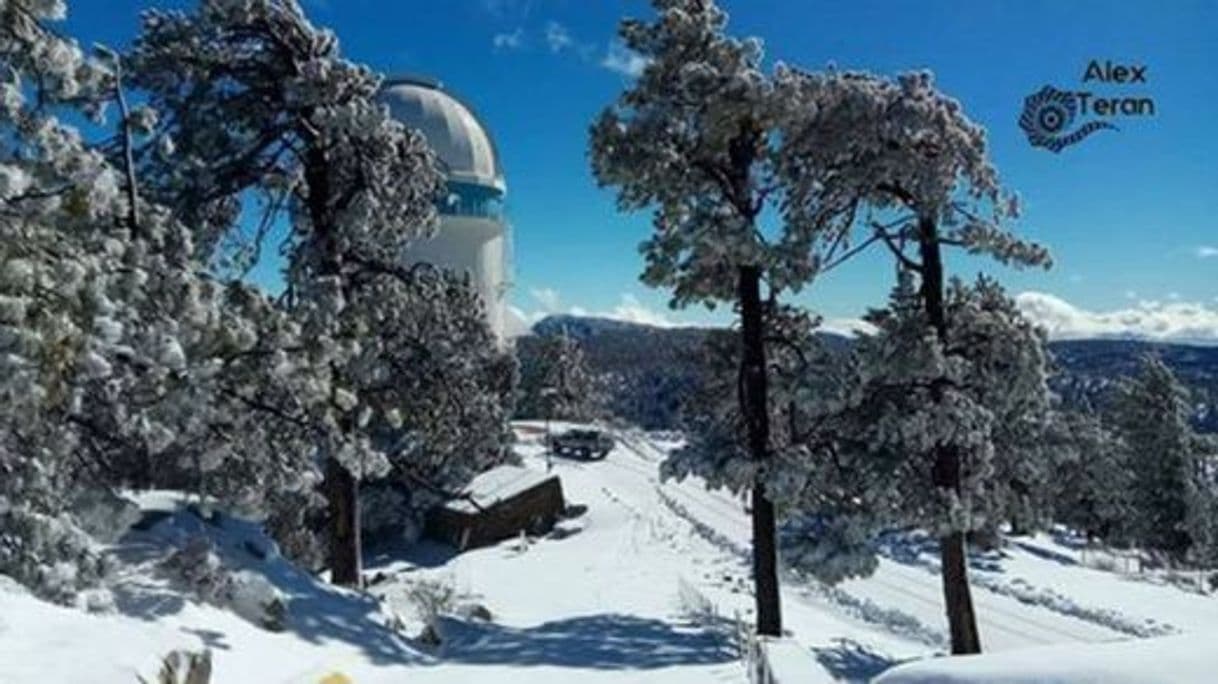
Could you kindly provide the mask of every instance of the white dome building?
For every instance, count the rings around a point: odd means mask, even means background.
[[[469,273],[483,300],[489,325],[502,344],[505,339],[506,296],[510,286],[510,230],[504,216],[503,203],[506,187],[496,148],[487,130],[467,105],[443,90],[439,82],[419,77],[397,77],[384,81],[380,96],[394,118],[422,133],[436,152],[448,180],[449,195],[440,206],[441,222],[436,236],[411,246],[406,256],[408,263],[426,262]]]

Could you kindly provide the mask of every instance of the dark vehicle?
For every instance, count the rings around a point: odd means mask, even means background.
[[[549,439],[549,446],[554,453],[588,460],[605,458],[614,446],[615,442],[610,436],[597,430],[579,429],[572,429],[557,435],[552,435]]]

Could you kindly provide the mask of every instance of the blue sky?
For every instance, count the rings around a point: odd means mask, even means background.
[[[1125,325],[1149,335],[1218,340],[1218,123],[1218,4],[1196,0],[1147,2],[963,1],[904,1],[723,0],[734,34],[761,36],[769,57],[815,69],[830,64],[891,74],[916,67],[934,70],[941,89],[961,100],[970,116],[989,129],[992,156],[1006,183],[1025,200],[1019,231],[1052,247],[1057,264],[1051,272],[1018,272],[959,257],[948,264],[965,277],[983,268],[999,276],[1013,293],[1033,292],[1021,301],[1052,325],[1100,333]],[[639,318],[660,317],[670,321],[707,320],[705,311],[668,312],[665,294],[640,285],[637,245],[649,232],[649,216],[617,214],[611,193],[596,189],[586,160],[587,128],[591,119],[629,83],[629,58],[614,46],[615,25],[622,16],[647,16],[650,5],[640,0],[305,0],[314,21],[334,28],[348,56],[386,72],[406,71],[431,74],[475,106],[499,143],[509,185],[509,210],[515,233],[516,283],[514,305],[527,314],[571,309]],[[1025,96],[1046,84],[1077,90],[1090,59],[1146,65],[1147,83],[1089,88],[1104,95],[1153,97],[1156,115],[1115,119],[1120,131],[1102,131],[1058,154],[1030,146],[1016,122]],[[819,281],[800,299],[830,318],[851,318],[883,300],[893,277],[887,256],[877,250]],[[82,39],[124,44],[134,32],[137,13],[149,0],[77,0],[70,9],[69,29]]]

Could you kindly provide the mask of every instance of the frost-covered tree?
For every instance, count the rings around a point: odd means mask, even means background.
[[[940,538],[980,530],[1029,506],[1031,491],[1045,480],[1048,467],[1035,437],[1047,417],[1049,395],[1045,384],[1047,365],[1040,332],[1019,314],[1013,303],[995,283],[983,277],[970,287],[953,280],[945,290],[946,337],[942,344],[928,320],[913,274],[902,270],[888,306],[866,316],[876,330],[859,338],[838,407],[825,412],[819,429],[803,445],[808,452],[806,482],[794,481],[811,525],[791,530],[792,563],[830,582],[869,572],[876,566],[870,536],[885,528],[914,526],[927,529]],[[934,485],[943,466],[938,451],[946,446],[960,451],[960,488],[948,492]],[[1028,437],[1011,435],[1019,427],[1031,431]]]
[[[1134,517],[1130,497],[1133,486],[1133,477],[1130,471],[1126,446],[1094,412],[1060,410],[1054,412],[1046,444],[1052,450],[1055,466],[1048,484],[1054,519],[1083,533],[1087,538],[1112,543],[1125,541],[1130,520]]]
[[[530,355],[527,363],[521,370],[520,398],[518,407],[521,417],[579,421],[589,421],[601,416],[606,402],[601,391],[599,380],[591,371],[580,343],[564,329],[558,333],[543,336],[536,352]]]
[[[766,350],[772,454],[765,481],[781,519],[780,546],[787,565],[830,583],[869,574],[877,567],[873,536],[882,527],[875,516],[868,482],[861,478],[865,472],[841,456],[847,445],[841,437],[852,428],[845,416],[855,359],[843,351],[834,353],[817,334],[818,320],[793,307],[781,307],[767,314]],[[663,477],[699,476],[711,487],[724,487],[738,494],[746,490],[752,473],[740,407],[735,397],[740,353],[735,331],[721,330],[709,334],[702,355],[700,382],[690,391],[682,409],[682,425],[687,442],[662,465]]]
[[[410,305],[395,309],[396,320],[381,320],[393,333],[385,348],[394,370],[381,386],[367,388],[378,411],[387,419],[372,426],[376,443],[383,447],[391,467],[386,477],[370,483],[370,494],[381,503],[365,505],[372,517],[363,527],[376,537],[410,538],[420,530],[424,511],[463,487],[474,475],[509,459],[512,436],[509,423],[516,386],[516,365],[512,354],[501,350],[485,321],[479,295],[467,277],[421,265],[416,267]]]
[[[767,313],[766,330],[767,385],[770,397],[768,402],[772,459],[799,465],[793,470],[775,466],[766,477],[778,504],[790,499],[783,491],[787,474],[804,474],[806,457],[799,449],[824,437],[818,428],[839,408],[851,360],[844,354],[833,354],[816,334],[819,321],[794,307],[780,307]],[[661,466],[665,477],[697,476],[706,480],[709,486],[742,494],[748,491],[752,477],[744,419],[735,395],[740,365],[740,347],[736,330],[724,329],[710,331],[699,356],[702,370],[698,383],[689,393],[682,410],[682,426],[687,435],[686,445],[677,451]]]
[[[190,232],[162,209],[141,200],[135,166],[121,154],[115,164],[52,114],[57,109],[77,108],[103,126],[105,104],[119,100],[118,136],[128,145],[148,131],[154,121],[147,109],[129,109],[122,95],[119,65],[111,52],[90,59],[49,25],[67,11],[60,3],[15,2],[0,7],[0,58],[8,78],[0,122],[7,144],[1,156],[3,213],[0,217],[0,440],[0,569],[52,599],[70,600],[76,589],[95,578],[99,567],[87,533],[110,534],[122,531],[121,504],[104,493],[112,487],[148,484],[149,472],[190,471],[193,482],[231,460],[256,452],[265,433],[234,395],[252,380],[238,369],[246,352],[273,337],[291,338],[293,333],[258,294],[242,286],[214,281],[196,263]],[[307,468],[291,467],[284,479],[268,476],[245,482],[240,492],[257,501],[263,487],[294,486],[307,479]],[[293,442],[278,434],[264,446],[288,450]]]
[[[294,0],[204,1],[191,13],[150,11],[144,15],[143,30],[130,57],[132,76],[163,120],[157,130],[175,141],[168,163],[149,145],[135,155],[154,182],[150,193],[198,228],[199,252],[219,265],[244,268],[261,253],[269,226],[284,218],[290,230],[280,250],[287,258],[287,289],[278,304],[298,325],[311,350],[308,360],[324,380],[326,401],[309,404],[305,423],[312,427],[326,475],[322,490],[328,502],[331,577],[336,583],[357,584],[360,579],[358,480],[397,472],[428,472],[432,453],[450,475],[474,470],[500,447],[451,443],[465,439],[502,443],[504,425],[486,426],[502,409],[491,405],[511,400],[479,375],[500,362],[486,359],[482,337],[464,330],[478,324],[460,312],[435,309],[442,304],[474,310],[467,294],[456,296],[446,280],[400,264],[405,247],[435,228],[436,202],[444,187],[436,159],[420,133],[403,128],[376,99],[380,77],[342,58],[335,35],[312,25]],[[238,217],[255,200],[262,213],[253,235],[243,234]],[[484,432],[453,437],[445,430],[476,422]],[[433,331],[421,336],[419,326],[434,316],[449,316]],[[423,383],[432,395],[409,394],[411,381]],[[443,384],[413,374],[428,367]],[[424,434],[431,442],[419,449],[412,440]],[[453,358],[428,357],[444,349]],[[458,404],[457,389],[471,390]],[[420,459],[405,469],[403,458]]]
[[[1050,523],[1051,509],[1047,493],[1054,474],[1052,452],[1045,442],[1052,422],[1051,394],[1047,383],[1052,370],[1045,333],[1019,311],[1013,299],[991,278],[981,277],[968,289],[958,281],[952,281],[947,296],[948,315],[951,342],[945,353],[961,357],[970,367],[965,391],[994,417],[990,439],[993,445],[992,470],[985,478],[977,512],[982,527],[993,539],[1002,524],[1007,523],[1014,534],[1025,534]]]
[[[727,15],[711,0],[653,0],[658,15],[653,21],[625,20],[619,32],[624,43],[648,64],[635,83],[598,117],[591,130],[592,167],[600,186],[616,188],[619,207],[625,211],[654,210],[654,232],[641,246],[646,263],[642,281],[652,286],[672,289],[672,306],[729,304],[739,312],[740,371],[737,395],[748,445],[744,462],[728,468],[751,491],[758,632],[777,635],[781,632],[773,503],[765,487],[772,456],[764,313],[782,293],[800,289],[845,241],[843,232],[853,215],[854,198],[822,193],[815,180],[786,172],[798,142],[782,132],[807,115],[806,103],[785,97],[775,83],[788,75],[782,67],[771,76],[763,72],[761,44],[757,39],[736,40],[726,33]]]
[[[102,343],[95,337],[88,312],[92,292],[105,291],[103,231],[96,230],[119,205],[116,176],[100,155],[90,153],[74,130],[58,122],[42,104],[72,102],[104,89],[105,70],[84,57],[75,42],[59,37],[49,25],[67,12],[61,5],[15,1],[0,8],[0,61],[4,66],[0,120],[6,141],[0,160],[0,350],[0,570],[32,585],[44,595],[70,593],[76,588],[74,577],[51,578],[56,541],[29,528],[56,532],[72,524],[56,517],[66,509],[74,480],[71,472],[77,436],[64,416],[74,407],[76,379],[90,370],[111,366],[95,349]],[[63,244],[64,233],[72,230],[88,238]]]
[[[950,508],[957,511],[969,495],[969,464],[987,458],[993,443],[985,436],[991,417],[960,393],[946,354],[951,346],[943,248],[956,247],[1012,265],[1048,265],[1048,254],[1042,247],[1022,241],[1005,229],[1006,221],[1018,215],[1018,204],[1004,191],[987,156],[984,130],[965,116],[959,103],[936,90],[929,72],[909,73],[892,80],[863,73],[835,71],[811,74],[788,69],[780,83],[782,97],[803,107],[809,115],[792,121],[782,135],[794,147],[781,171],[784,176],[824,197],[859,198],[867,214],[860,221],[869,242],[885,244],[903,270],[916,275],[917,284],[905,301],[922,312],[922,319],[906,316],[911,326],[893,332],[913,340],[899,343],[911,359],[938,364],[927,371],[902,366],[893,370],[926,385],[925,406],[909,406],[912,416],[923,415],[925,431],[911,436],[930,448],[933,464],[925,484]],[[951,515],[952,526],[939,528],[945,595],[954,653],[976,652],[981,649],[967,579],[964,524],[969,516]]]
[[[1177,561],[1184,560],[1194,544],[1193,531],[1203,531],[1194,519],[1206,519],[1213,508],[1206,501],[1213,498],[1212,477],[1205,462],[1206,444],[1190,425],[1191,405],[1188,392],[1161,359],[1149,354],[1143,358],[1137,376],[1123,379],[1116,387],[1109,409],[1109,419],[1128,449],[1128,464],[1132,477],[1131,497],[1134,514],[1131,523],[1132,541],[1141,547],[1165,552]]]

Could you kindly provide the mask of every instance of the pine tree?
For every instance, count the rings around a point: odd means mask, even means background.
[[[772,451],[764,318],[782,293],[799,289],[846,244],[842,233],[853,217],[854,198],[823,193],[820,178],[794,172],[803,163],[792,156],[801,136],[799,122],[810,114],[807,101],[787,97],[777,85],[789,75],[781,66],[770,76],[762,73],[762,50],[758,39],[737,40],[726,34],[727,15],[711,0],[653,0],[658,16],[653,22],[626,19],[620,27],[621,39],[648,64],[636,82],[591,127],[592,168],[600,186],[616,188],[619,208],[625,211],[654,210],[654,232],[641,247],[646,263],[642,279],[650,286],[672,288],[672,306],[725,303],[736,308],[739,317],[740,381],[738,395],[750,460],[750,482],[753,531],[753,560],[759,634],[781,634],[774,505],[765,484]],[[831,174],[838,166],[831,162],[815,170]],[[769,211],[780,217],[780,226],[768,225]]]
[[[970,288],[954,280],[948,289],[948,316],[952,341],[947,351],[969,363],[968,393],[994,417],[990,439],[993,445],[992,470],[984,477],[984,493],[976,513],[981,519],[978,529],[989,539],[996,539],[1000,526],[1008,523],[1013,534],[1027,534],[1051,523],[1052,511],[1047,492],[1054,476],[1052,452],[1046,443],[1052,420],[1052,395],[1047,384],[1052,370],[1045,333],[1019,311],[1014,300],[993,280],[981,275]]]
[[[1036,433],[1047,418],[1049,395],[1045,382],[1047,367],[1041,332],[1025,320],[999,286],[982,277],[972,287],[953,280],[946,289],[947,343],[941,343],[925,312],[915,277],[903,271],[887,307],[867,314],[876,331],[859,337],[843,388],[836,391],[839,408],[826,410],[803,445],[808,451],[802,482],[795,481],[793,504],[803,510],[813,524],[791,532],[792,557],[804,569],[830,582],[874,570],[876,549],[869,538],[880,530],[909,526],[925,528],[940,537],[984,530],[1029,507],[1039,517],[1041,502],[1026,492],[1047,479],[1049,466],[1033,436],[1011,440],[1010,431],[1019,425]],[[941,463],[939,451],[947,446],[961,453],[960,488],[949,492],[934,486]]]
[[[531,356],[529,364],[522,371],[520,415],[526,417],[588,422],[603,415],[606,403],[599,380],[591,371],[580,343],[564,329],[557,334],[544,336],[535,354]]]
[[[1100,416],[1092,411],[1059,410],[1054,412],[1046,445],[1055,452],[1054,476],[1048,482],[1054,519],[1084,533],[1088,539],[1100,540],[1110,544],[1127,542],[1129,521],[1135,516],[1130,499],[1133,486],[1133,476],[1129,469],[1127,447],[1102,421]]]
[[[120,486],[148,486],[148,473],[189,472],[191,484],[233,460],[253,464],[244,483],[228,492],[252,505],[262,504],[267,489],[294,487],[308,481],[309,468],[301,444],[258,424],[232,395],[261,376],[246,373],[248,356],[264,343],[281,350],[297,344],[293,331],[258,293],[240,284],[216,282],[196,259],[190,232],[163,208],[142,198],[138,169],[127,154],[106,155],[108,149],[130,150],[136,140],[150,140],[156,117],[148,108],[128,108],[124,99],[121,63],[107,50],[90,59],[51,26],[66,11],[60,4],[16,2],[0,7],[0,58],[9,68],[0,123],[9,144],[0,158],[5,213],[0,223],[0,456],[0,568],[49,598],[70,601],[78,587],[97,578],[100,563],[85,528],[106,527],[85,519],[99,502],[119,506],[107,491]],[[75,108],[105,127],[105,104],[120,103],[116,142],[85,143],[79,131],[53,117],[55,109]]]
[[[366,393],[374,415],[386,416],[368,425],[375,444],[385,452],[390,465],[386,477],[369,483],[372,488],[395,493],[393,510],[375,511],[378,519],[364,526],[380,536],[420,530],[424,511],[463,488],[476,474],[510,459],[512,435],[509,422],[516,388],[516,369],[513,356],[499,349],[493,334],[485,322],[478,293],[467,277],[421,265],[416,271],[409,305],[394,308],[395,319],[380,319],[379,323],[393,334],[386,338],[384,351],[393,366],[380,385],[369,387]]]
[[[1204,443],[1190,425],[1191,408],[1189,393],[1162,360],[1151,354],[1142,359],[1138,374],[1117,384],[1110,406],[1109,419],[1128,448],[1132,485],[1131,496],[1134,513],[1131,532],[1134,543],[1144,548],[1165,552],[1175,561],[1183,561],[1196,542],[1193,532],[1205,530],[1196,521],[1208,518],[1209,500],[1213,498],[1213,489],[1204,456]]]
[[[936,90],[929,72],[904,74],[894,81],[863,73],[845,72],[806,73],[788,69],[779,85],[784,100],[801,103],[814,114],[786,135],[794,147],[783,173],[795,179],[816,180],[805,184],[826,198],[849,198],[871,213],[862,222],[869,242],[886,245],[901,269],[917,274],[914,298],[924,317],[924,326],[903,332],[928,347],[909,352],[939,362],[951,343],[943,248],[955,246],[1014,265],[1048,265],[1048,253],[1041,247],[1023,242],[1003,228],[1007,219],[1017,216],[1018,204],[1003,191],[994,168],[986,159],[985,130],[965,117],[959,104]],[[981,650],[967,579],[964,528],[943,528],[940,541],[945,595],[954,653],[971,653]],[[932,446],[934,466],[927,474],[929,487],[947,502],[962,500],[967,494],[968,464],[983,455],[968,453],[989,443],[965,430],[964,439],[943,440]],[[927,407],[974,422],[983,418],[959,404],[949,376],[928,378]]]
[[[281,215],[289,218],[287,289],[283,301],[312,347],[310,361],[326,375],[330,394],[309,416],[324,458],[324,492],[330,506],[330,575],[337,584],[360,583],[358,480],[387,473],[390,463],[368,428],[390,419],[390,410],[375,397],[400,364],[397,330],[381,323],[408,316],[419,291],[416,273],[398,264],[405,245],[433,229],[442,182],[434,156],[419,133],[404,129],[375,99],[380,77],[342,58],[334,35],[311,25],[293,0],[259,0],[243,3],[204,0],[194,13],[149,11],[131,56],[133,78],[163,117],[162,128],[176,141],[173,164],[158,163],[149,150],[140,155],[154,181],[153,194],[199,228],[200,247],[215,257],[238,232],[236,221],[241,199],[252,191],[263,197],[265,227]]]

